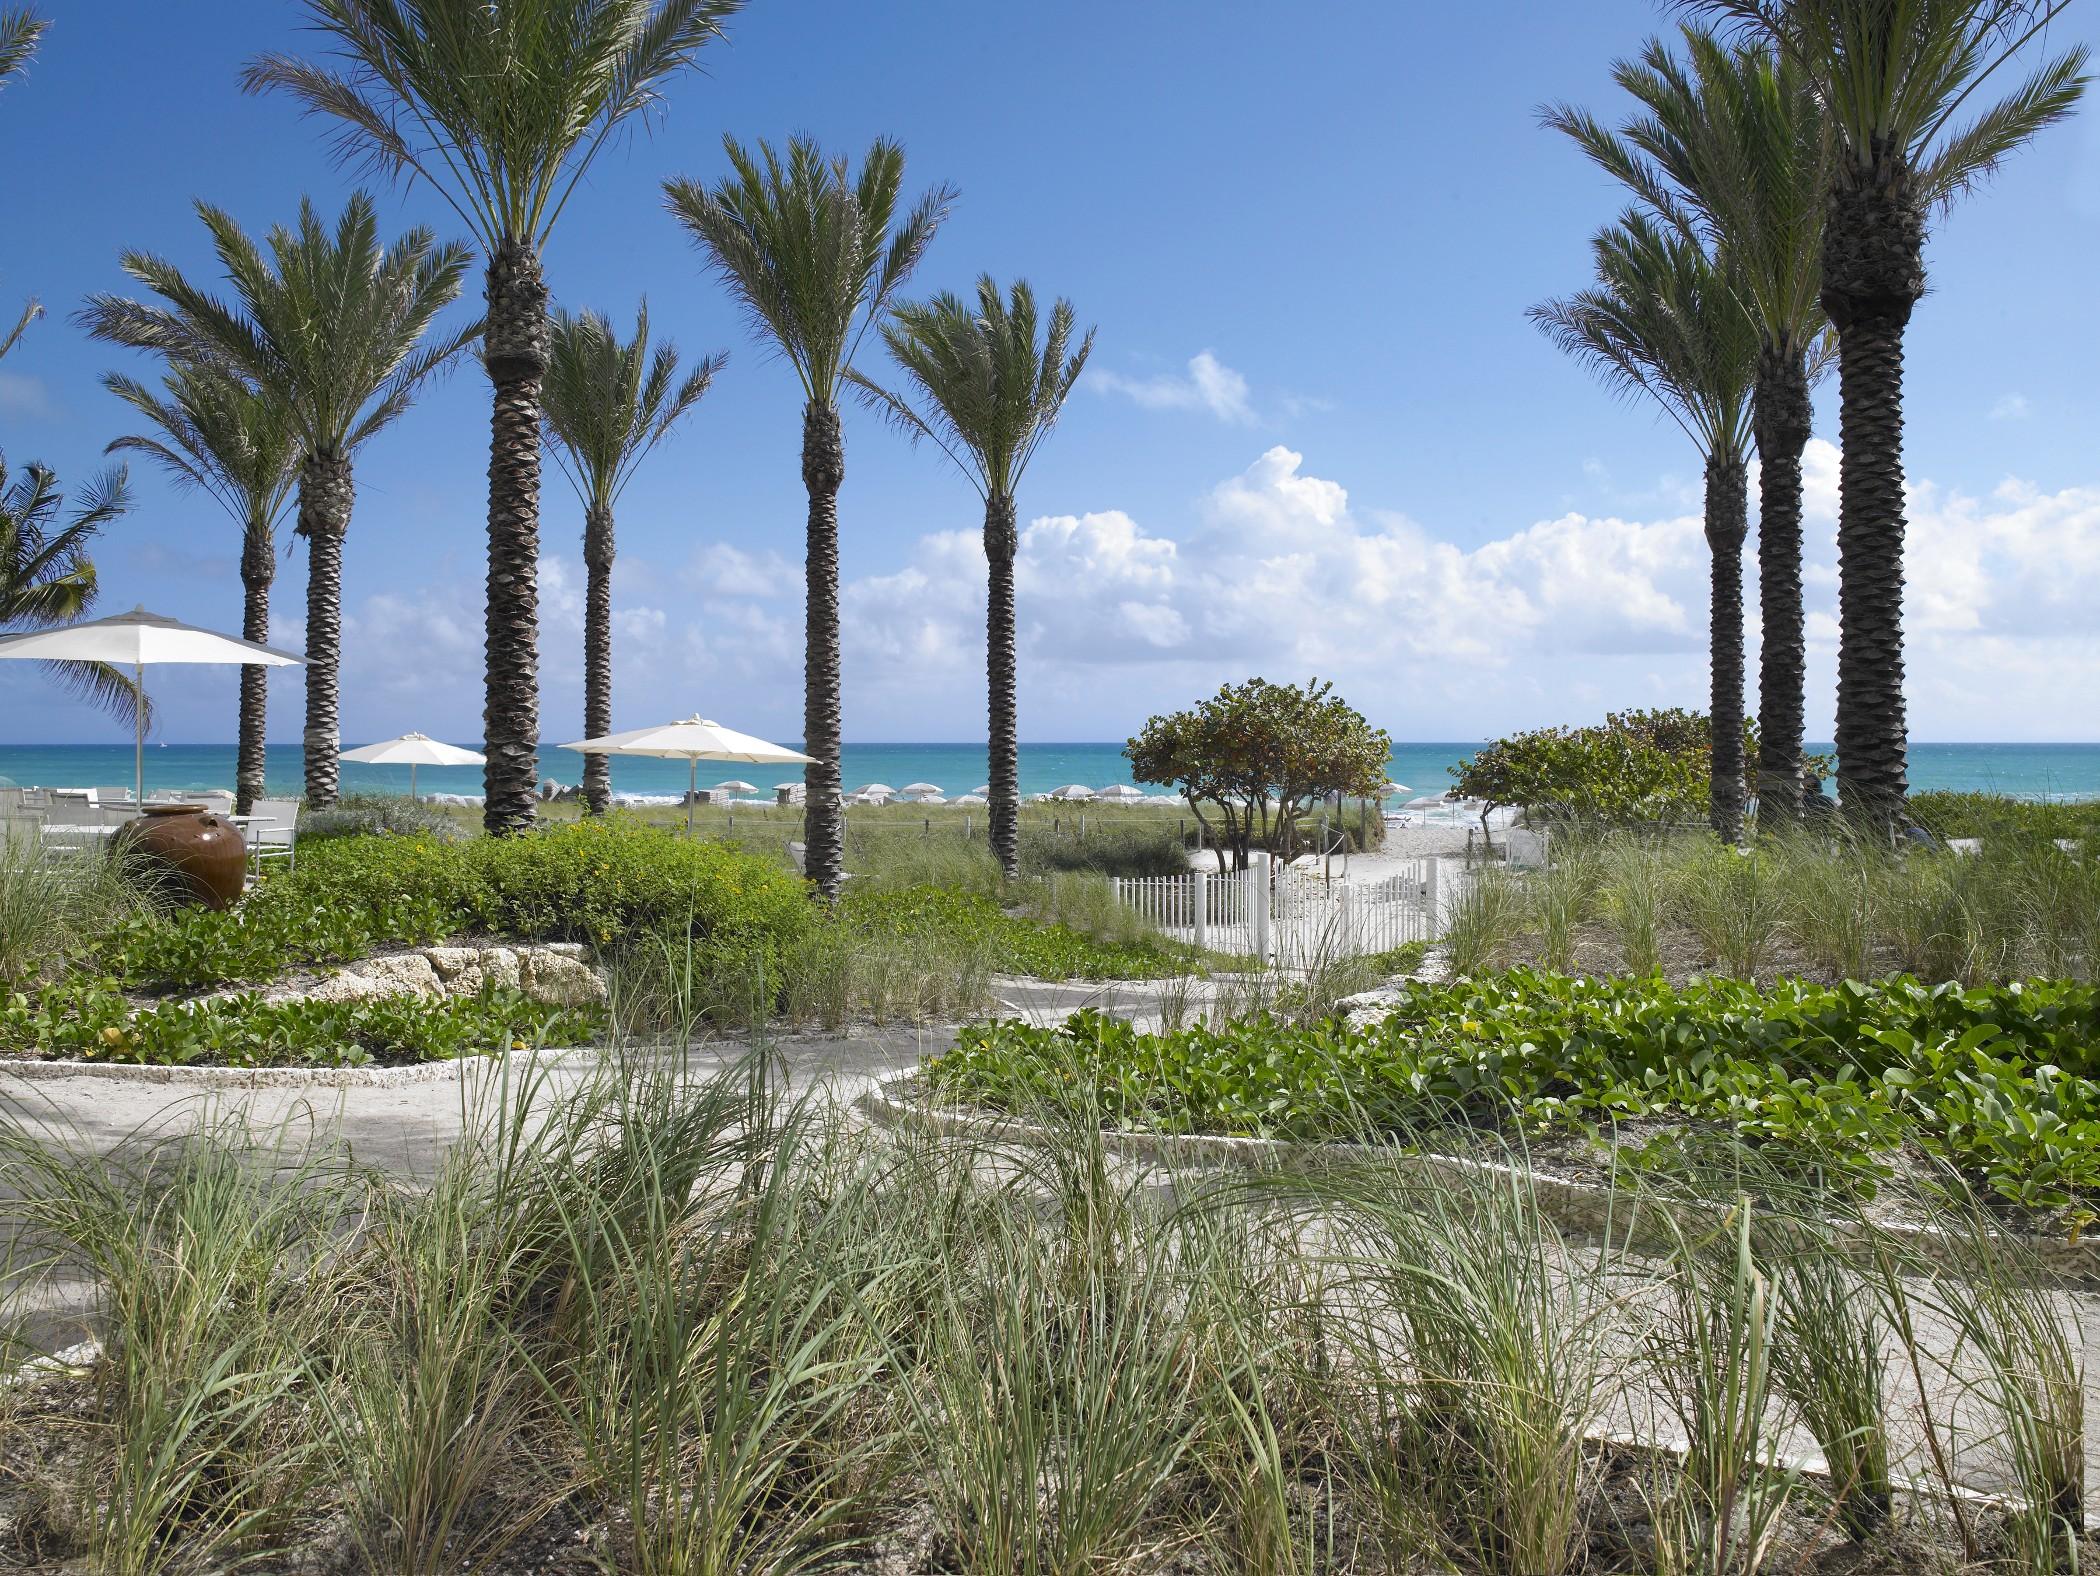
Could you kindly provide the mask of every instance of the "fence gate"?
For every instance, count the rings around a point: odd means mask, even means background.
[[[1391,873],[1375,879],[1323,877],[1287,869],[1273,870],[1266,856],[1256,854],[1241,872],[1193,871],[1186,876],[1111,879],[1118,900],[1167,936],[1218,952],[1259,958],[1283,968],[1305,970],[1333,957],[1382,953],[1412,941],[1435,939],[1439,864],[1434,857],[1405,862]]]

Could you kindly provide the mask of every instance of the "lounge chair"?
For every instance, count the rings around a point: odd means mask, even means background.
[[[259,879],[265,862],[282,861],[288,871],[295,869],[296,857],[295,848],[299,801],[292,799],[262,799],[254,802],[251,814],[245,818],[232,817],[235,823],[242,826],[246,840],[251,879]]]

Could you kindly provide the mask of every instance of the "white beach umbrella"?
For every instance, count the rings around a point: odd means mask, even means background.
[[[758,791],[755,785],[740,780],[732,779],[713,785],[714,791],[736,794],[750,794]]]
[[[970,791],[971,795],[982,797],[988,797],[991,791],[990,787],[987,783],[986,785],[980,785]]]
[[[814,761],[813,757],[728,728],[697,715],[680,721],[572,743],[560,747],[584,753],[688,760],[687,831],[691,833],[693,796],[697,786],[697,762],[702,759],[761,764]]]
[[[898,791],[888,785],[878,782],[872,782],[864,785],[852,791],[857,796],[894,796]]]
[[[940,786],[922,782],[908,784],[898,792],[905,796],[911,796],[929,794],[940,794],[944,791]]]
[[[1141,790],[1131,785],[1119,784],[1102,788],[1098,797],[1102,799],[1119,803],[1135,803],[1144,800],[1146,796]]]
[[[441,766],[468,766],[485,764],[485,756],[478,752],[437,741],[420,732],[412,731],[396,738],[342,752],[339,759],[366,764],[407,764],[410,769],[410,790],[412,799],[416,797],[415,770],[422,764]]]
[[[304,666],[304,659],[288,652],[178,622],[139,607],[128,613],[57,628],[0,637],[0,659],[98,662],[132,669],[140,699],[135,746],[135,793],[143,803],[144,666],[168,663],[257,666]]]
[[[1051,791],[1049,797],[1059,800],[1074,801],[1092,800],[1097,796],[1094,790],[1087,786],[1074,783],[1061,786]]]
[[[1384,788],[1384,797],[1391,797],[1412,791],[1409,785],[1395,781],[1388,780]]]
[[[953,805],[960,806],[981,806],[988,803],[984,796],[976,794],[965,794],[947,802]]]

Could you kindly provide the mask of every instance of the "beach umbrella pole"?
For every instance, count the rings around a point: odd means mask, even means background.
[[[416,781],[417,763],[411,761],[411,803],[417,802]]]
[[[693,809],[697,778],[697,757],[689,757],[689,788],[686,806],[687,810],[686,829],[689,839],[693,834]]]
[[[143,807],[143,745],[146,715],[146,699],[143,683],[143,662],[134,664],[135,684],[135,802]]]

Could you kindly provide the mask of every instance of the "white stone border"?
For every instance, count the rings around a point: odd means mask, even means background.
[[[1444,1178],[1524,1186],[1547,1218],[1563,1229],[1596,1235],[1611,1228],[1623,1234],[1638,1222],[1632,1202],[1616,1189],[1495,1162],[1341,1142],[1318,1143],[1212,1135],[1176,1135],[1105,1128],[1104,1146],[1120,1155],[1167,1164],[1261,1167],[1306,1160],[1398,1160],[1427,1179]],[[1050,1129],[974,1106],[932,1104],[920,1073],[914,1071],[878,1080],[858,1103],[869,1118],[882,1126],[919,1131],[938,1137],[1037,1145],[1057,1137]],[[2006,1239],[2015,1249],[2030,1255],[2051,1280],[2088,1285],[2100,1281],[2100,1239],[2022,1236]],[[1959,1262],[1960,1240],[1934,1226],[1891,1220],[1867,1228],[1874,1236],[1892,1240],[1934,1264]],[[1718,1217],[1700,1206],[1643,1199],[1637,1209],[1669,1213],[1682,1225],[1717,1226]]]
[[[493,1068],[512,1059],[556,1062],[597,1057],[600,1047],[537,1047],[529,1049],[463,1056],[396,1066],[269,1066],[250,1068],[210,1065],[131,1063],[109,1061],[0,1059],[0,1077],[33,1083],[82,1078],[120,1081],[203,1091],[264,1089],[403,1088],[462,1077],[466,1071]]]

